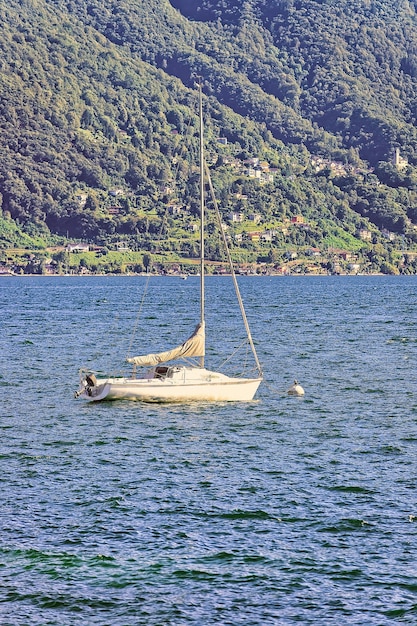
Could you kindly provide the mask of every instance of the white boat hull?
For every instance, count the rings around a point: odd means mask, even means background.
[[[253,400],[262,379],[232,378],[219,373],[197,368],[175,368],[172,377],[154,377],[137,379],[127,378],[118,378],[98,379],[93,386],[84,384],[78,395],[90,401],[115,400],[128,400],[159,403],[178,403],[194,401],[207,402],[217,402],[236,401],[245,402]]]

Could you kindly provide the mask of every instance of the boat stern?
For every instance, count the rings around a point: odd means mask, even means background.
[[[99,380],[92,372],[82,372],[80,376],[80,381],[78,390],[73,394],[76,399],[80,397],[89,401],[96,401],[104,399],[108,394],[110,386],[106,380]]]

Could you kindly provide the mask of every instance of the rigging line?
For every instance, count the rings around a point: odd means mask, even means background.
[[[248,338],[245,338],[240,345],[236,347],[234,351],[225,359],[223,361],[220,366],[220,368],[224,367],[228,362],[232,360],[237,353],[239,353],[242,348],[246,345],[247,350],[246,351],[247,353],[248,348],[247,346],[248,342]]]
[[[239,376],[242,377],[249,374],[249,373],[257,370],[256,365],[257,364],[253,365],[253,362],[249,363],[248,361],[249,355],[249,343],[247,338],[245,342],[246,346],[246,350],[241,364],[242,366]],[[242,348],[244,344],[242,344],[238,349]],[[224,363],[227,363],[227,359],[226,362]]]
[[[262,368],[259,360],[257,354],[250,330],[242,300],[231,256],[225,233],[222,227],[221,218],[219,207],[215,196],[210,174],[209,169],[206,162],[204,162],[207,180],[209,184],[210,191],[216,214],[223,243],[226,253],[228,262],[232,276],[234,286],[244,324],[249,342],[251,347],[258,371],[260,376],[262,376]]]
[[[132,347],[136,334],[141,314],[149,284],[151,276],[152,275],[148,274],[147,279],[145,283],[145,287],[143,292],[142,297],[136,317],[136,318],[131,335],[131,337],[128,348],[127,355],[129,358],[131,351]]]
[[[111,329],[109,335],[110,339],[109,346],[113,349],[107,352],[107,359],[109,360],[111,357],[111,353],[116,350],[118,345],[120,346],[120,340],[116,339],[120,336],[121,332],[120,320],[121,322],[121,316],[118,312],[114,317],[113,321],[113,325]],[[106,368],[107,376],[113,377],[122,376],[124,375],[122,370],[120,368],[114,369],[115,365],[111,362]],[[90,370],[90,372],[97,374],[97,372]]]
[[[118,311],[114,316],[112,325],[110,329],[109,335],[110,339],[108,344],[110,348],[116,349],[118,343],[117,338],[119,337],[120,323],[120,314]],[[109,372],[111,376],[116,376],[118,370],[113,370],[110,361],[109,367],[106,367],[107,372]],[[111,350],[107,354],[107,359],[110,360]]]

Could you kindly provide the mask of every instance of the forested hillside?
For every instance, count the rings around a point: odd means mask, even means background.
[[[417,102],[417,2],[363,0],[353,3],[346,1],[238,0],[147,0],[0,0],[0,144],[3,152],[0,161],[0,247],[35,247],[75,238],[109,248],[120,245],[152,253],[175,252],[179,258],[196,255],[194,228],[197,189],[194,165],[197,126],[195,77],[203,76],[207,147],[213,178],[236,259],[277,262],[291,251],[342,249],[361,255],[371,266],[416,271],[413,253],[417,242]],[[207,244],[213,260],[220,255],[214,235]]]

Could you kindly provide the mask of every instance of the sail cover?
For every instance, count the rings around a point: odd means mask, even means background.
[[[143,356],[139,356],[127,359],[127,362],[140,366],[155,365],[180,358],[191,357],[200,357],[205,355],[205,333],[204,322],[198,324],[194,332],[184,343],[177,347],[167,351],[154,354],[150,354]]]

